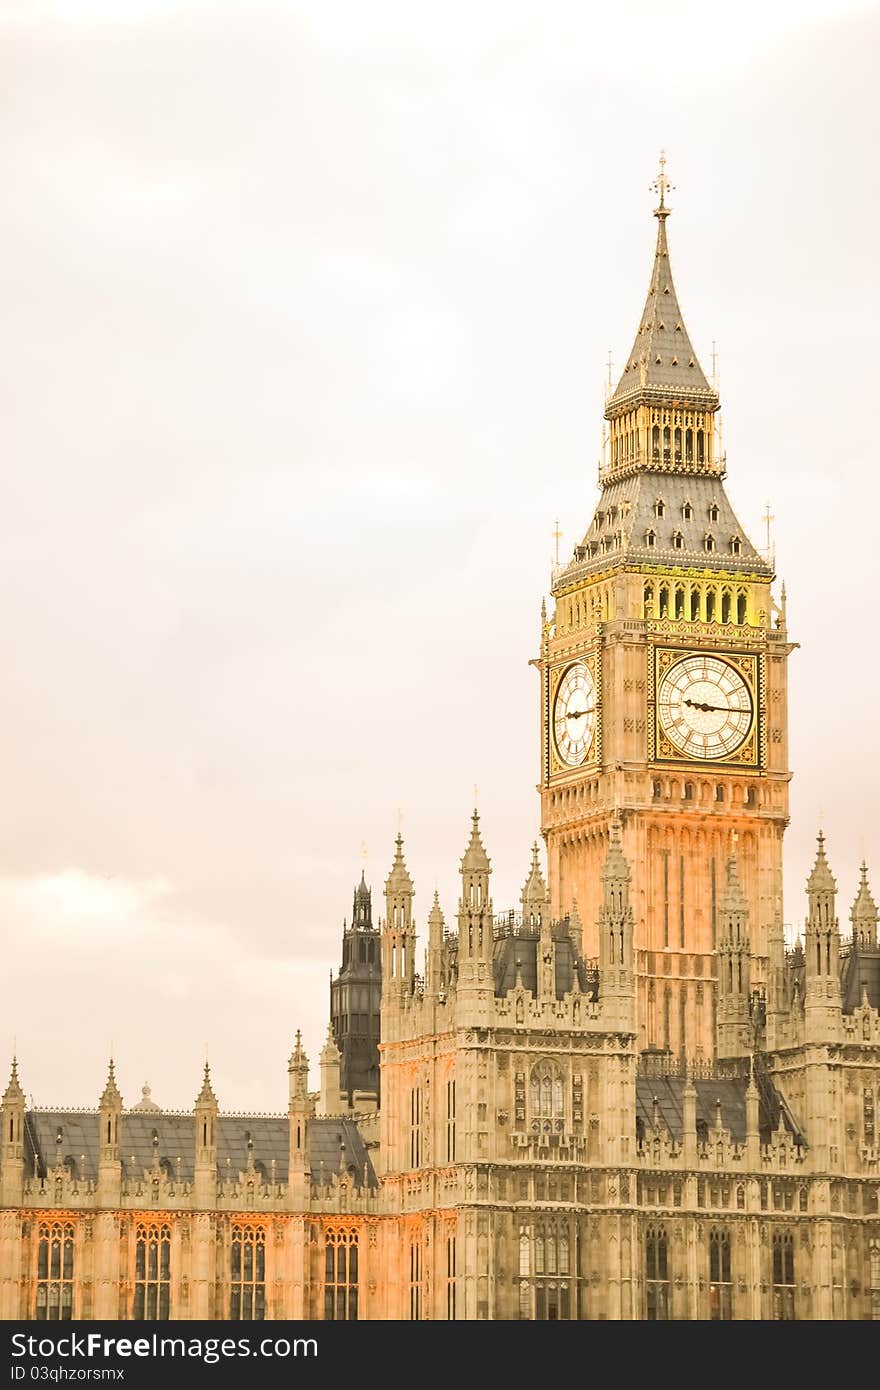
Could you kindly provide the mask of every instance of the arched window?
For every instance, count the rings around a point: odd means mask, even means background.
[[[685,462],[693,462],[693,430],[687,427],[685,434]]]
[[[792,1235],[788,1233],[777,1233],[773,1238],[773,1311],[772,1315],[774,1320],[794,1320],[795,1315],[794,1306],[795,1285],[794,1274],[794,1248]]]
[[[655,800],[660,798],[661,794],[661,784],[659,780],[654,780],[652,784],[652,795]]]
[[[679,620],[684,618],[685,606],[685,596],[683,587],[677,586],[675,590],[675,618]]]
[[[694,587],[691,591],[690,604],[690,621],[696,621],[699,619],[700,603],[700,592],[698,588]]]
[[[753,808],[756,804],[756,792],[754,787],[747,787],[745,803],[747,807]]]
[[[659,615],[661,619],[668,618],[669,614],[669,591],[667,585],[662,585],[659,592]]]
[[[668,1240],[664,1231],[651,1228],[646,1234],[645,1253],[646,1320],[669,1320],[670,1289],[668,1265]]]
[[[656,541],[656,534],[653,529],[649,529],[646,534],[646,543],[649,548],[654,548]]]
[[[711,503],[708,509],[708,518],[710,522],[714,523],[718,521],[719,517],[719,510],[717,504]]]
[[[714,552],[716,548],[716,544],[714,536],[710,533],[706,533],[704,540],[704,547],[707,552]]]
[[[731,541],[731,553],[738,556],[741,552],[742,546],[741,540],[738,536],[734,536]]]
[[[663,430],[663,458],[664,462],[670,462],[670,428],[666,425]]]
[[[715,788],[715,802],[723,802],[725,799],[725,791],[723,785],[717,784]]]
[[[680,550],[684,548],[684,539],[682,534],[679,530],[673,531],[673,549]]]
[[[690,782],[686,782],[684,786],[684,799],[691,802],[694,798],[694,785]]]
[[[167,1320],[170,1316],[170,1265],[171,1231],[168,1224],[152,1225],[138,1224],[135,1234],[135,1272],[132,1320]]]
[[[660,453],[660,431],[659,426],[654,425],[652,431],[652,456],[655,461],[659,461]]]
[[[702,429],[698,429],[696,436],[696,456],[698,465],[704,463],[704,433]]]
[[[691,503],[686,500],[682,507],[682,518],[685,520],[692,520],[693,510]]]
[[[715,620],[715,592],[709,589],[706,595],[706,621],[711,622]]]
[[[676,428],[674,432],[674,461],[680,464],[682,457],[682,432],[680,428]]]
[[[731,1244],[729,1232],[714,1229],[710,1233],[709,1290],[710,1320],[732,1320]]]
[[[731,612],[732,596],[728,590],[722,591],[721,608],[721,619],[722,623],[729,623],[731,619]]]
[[[358,1320],[359,1253],[358,1242],[358,1232],[349,1228],[328,1228],[325,1233],[324,1286],[324,1320]]]
[[[37,1320],[55,1320],[66,1321],[72,1319],[74,1286],[74,1251],[75,1229],[71,1222],[43,1222],[38,1226],[36,1295],[35,1316]]]
[[[564,1115],[564,1090],[562,1076],[549,1068],[536,1067],[531,1073],[530,1084],[530,1093],[532,1120],[541,1120],[562,1119]]]
[[[654,506],[654,513],[656,517],[661,518],[664,516],[665,510],[665,504],[662,498],[656,498]]]
[[[644,617],[649,618],[653,616],[654,593],[652,584],[646,584],[644,590]]]
[[[264,1320],[266,1313],[265,1282],[265,1227],[236,1223],[232,1225],[231,1248],[230,1320]]]

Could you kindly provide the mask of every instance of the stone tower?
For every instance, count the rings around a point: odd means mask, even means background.
[[[556,610],[541,625],[541,801],[553,916],[562,917],[577,903],[585,927],[584,955],[595,959],[604,866],[615,807],[621,813],[623,850],[632,868],[640,1045],[708,1061],[715,1049],[716,959],[726,860],[735,834],[740,884],[748,911],[751,985],[759,989],[766,981],[769,927],[781,903],[782,837],[788,821],[787,642],[784,608],[771,597],[772,565],[750,542],[727,497],[717,389],[705,376],[689,338],[671,272],[667,236],[667,182],[661,166],[655,254],[647,298],[633,347],[606,405],[607,443],[600,471],[601,495],[589,528],[568,563],[555,567],[551,589]]]
[[[379,1041],[381,990],[380,936],[372,921],[371,891],[363,874],[354,891],[351,924],[343,923],[342,965],[335,978],[331,978],[331,1019],[335,1038],[341,1054],[341,1090],[352,1107],[355,1094],[379,1096]]]

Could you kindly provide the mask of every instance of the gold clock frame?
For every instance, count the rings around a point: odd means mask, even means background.
[[[658,645],[653,648],[652,677],[648,725],[649,737],[648,757],[650,762],[705,768],[715,767],[760,769],[763,762],[763,728],[762,695],[764,684],[763,654],[711,647],[667,647]],[[752,702],[752,719],[749,732],[745,740],[735,752],[723,758],[703,759],[688,757],[677,750],[660,727],[658,712],[658,693],[663,679],[670,668],[683,658],[705,655],[716,657],[730,664],[747,684]]]
[[[586,770],[595,771],[602,763],[602,684],[601,675],[602,663],[597,649],[570,654],[547,668],[546,682],[544,730],[545,778],[547,782],[582,776]],[[589,751],[583,762],[574,767],[562,760],[557,751],[553,729],[555,700],[561,681],[570,667],[580,663],[587,667],[593,679],[595,691],[595,710],[593,740]]]

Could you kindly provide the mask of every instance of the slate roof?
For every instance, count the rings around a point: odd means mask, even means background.
[[[732,1139],[740,1145],[746,1140],[746,1091],[748,1083],[745,1079],[699,1079],[694,1082],[696,1093],[696,1112],[698,1133],[704,1128],[708,1132],[714,1128],[716,1117],[716,1102],[720,1100],[722,1126],[730,1131]],[[656,1096],[660,1118],[676,1142],[681,1142],[683,1134],[683,1094],[686,1080],[681,1076],[664,1077],[638,1076],[637,1082],[636,1120],[647,1128],[653,1124],[653,1109]],[[767,1142],[778,1125],[780,1113],[787,1129],[793,1134],[799,1134],[778,1092],[768,1080],[760,1089],[759,1104],[759,1130],[762,1142]]]
[[[519,973],[523,986],[534,994],[537,990],[537,956],[540,943],[539,935],[521,934],[502,937],[495,942],[493,964],[495,995],[500,998],[516,986],[518,960],[520,964]],[[576,951],[568,933],[560,931],[559,936],[554,932],[556,975],[556,996],[558,1000],[571,991],[574,973],[577,969],[579,987],[586,996],[595,993],[595,984],[584,963]]]
[[[194,1173],[195,1125],[193,1114],[182,1113],[126,1111],[120,1118],[120,1150],[124,1177],[142,1177],[145,1169],[152,1168],[155,1155],[170,1176],[191,1182]],[[31,1172],[41,1177],[59,1161],[69,1162],[77,1178],[89,1180],[97,1177],[99,1147],[98,1112],[31,1110],[26,1117],[26,1139]],[[252,1140],[254,1166],[271,1181],[273,1158],[277,1182],[288,1181],[289,1127],[288,1116],[220,1115],[217,1120],[217,1168],[219,1177],[236,1177],[248,1167],[248,1134]],[[366,1167],[368,1187],[377,1186],[375,1172],[356,1123],[348,1118],[322,1117],[309,1120],[309,1158],[313,1182],[340,1170],[343,1142],[347,1169],[352,1167],[360,1184]],[[61,1143],[55,1141],[60,1129]]]
[[[859,948],[856,943],[852,943],[842,969],[842,1012],[850,1014],[861,1005],[863,989],[867,994],[868,1002],[872,1008],[880,1010],[880,948]]]
[[[607,402],[606,413],[618,414],[617,407],[631,405],[639,395],[652,394],[693,404],[703,409],[717,409],[718,395],[708,382],[698,361],[686,329],[671,271],[666,230],[667,208],[656,210],[658,230],[650,284],[638,331],[617,386]]]
[[[642,471],[605,483],[589,528],[568,565],[557,573],[553,586],[554,592],[587,573],[620,565],[657,565],[770,576],[774,571],[750,541],[729,500],[720,477]],[[714,537],[715,550],[705,550],[706,534]],[[718,507],[717,521],[710,519],[710,507]],[[656,516],[657,501],[663,501],[663,516]],[[681,549],[674,546],[675,533],[681,534]],[[732,542],[739,539],[739,554],[733,554]],[[650,532],[654,537],[653,546],[649,542]],[[689,503],[691,515],[684,515]]]

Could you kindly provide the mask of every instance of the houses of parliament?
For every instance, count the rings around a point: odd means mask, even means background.
[[[312,1074],[298,1033],[288,1059],[289,1109],[281,1115],[223,1113],[207,1065],[190,1113],[168,1112],[148,1093],[126,1106],[112,1064],[95,1110],[52,1111],[29,1106],[22,1086],[27,1060],[14,1061],[0,1112],[0,1311],[2,1319],[731,1320],[880,1319],[880,954],[877,911],[865,871],[838,896],[832,852],[820,833],[794,947],[783,935],[782,854],[788,817],[787,660],[793,646],[770,558],[753,546],[727,498],[716,385],[705,376],[686,329],[669,260],[667,179],[657,178],[656,243],[647,297],[631,350],[604,408],[607,434],[597,507],[570,559],[553,570],[551,610],[542,604],[537,668],[542,853],[534,846],[516,910],[496,911],[486,834],[476,813],[463,831],[458,904],[434,903],[417,927],[403,841],[398,835],[380,910],[362,876],[343,930],[341,968],[331,981],[328,1037]]]

